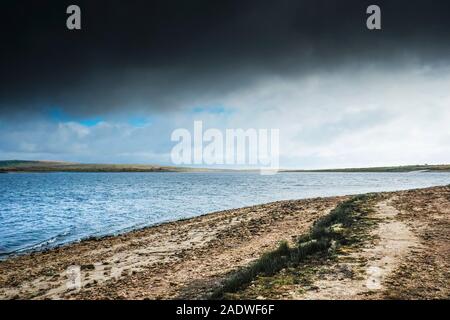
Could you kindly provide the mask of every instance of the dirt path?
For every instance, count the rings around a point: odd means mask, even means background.
[[[450,187],[435,188],[412,190],[401,192],[392,204],[399,210],[398,220],[407,224],[420,241],[420,247],[412,250],[410,255],[402,261],[401,265],[386,279],[387,289],[378,297],[385,299],[450,299]]]
[[[314,290],[307,291],[307,293],[295,298],[312,299],[360,299],[368,295],[385,290],[385,280],[400,264],[403,259],[407,256],[412,248],[419,248],[420,244],[419,240],[404,222],[397,220],[399,211],[391,205],[392,200],[392,199],[382,201],[377,204],[371,218],[379,221],[375,229],[371,232],[371,236],[375,239],[373,245],[360,251],[354,252],[345,257],[345,261],[339,262],[329,268],[328,272],[322,273],[322,277],[314,281]],[[353,276],[347,277],[342,273],[346,273]],[[354,277],[356,273],[360,277]]]
[[[86,241],[44,252],[13,258],[0,263],[0,298],[5,299],[17,298],[32,299],[141,299],[178,298],[200,298],[206,294],[230,271],[240,267],[259,257],[262,253],[273,248],[282,240],[292,240],[290,236],[304,233],[318,217],[326,214],[346,197],[334,197],[280,202],[215,213],[191,219],[166,224],[128,233],[120,236]],[[78,266],[71,272],[66,271],[71,265]]]
[[[346,236],[347,242],[342,244],[331,254],[325,253],[312,256],[296,266],[290,266],[271,276],[259,276],[250,285],[238,292],[231,295],[232,299],[450,299],[450,186],[445,186],[385,193],[379,193],[366,202],[367,213],[350,228]]]

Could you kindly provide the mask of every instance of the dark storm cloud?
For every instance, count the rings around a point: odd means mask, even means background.
[[[326,1],[322,0],[226,1],[197,0],[161,1],[17,1],[1,2],[1,15],[0,110],[3,115],[23,111],[29,112],[57,106],[71,114],[100,114],[112,111],[145,110],[167,110],[185,106],[244,87],[266,76],[274,75],[288,77],[350,65],[356,66],[368,63],[392,66],[406,58],[413,58],[418,63],[446,63],[449,56],[450,6],[449,1]],[[368,31],[365,26],[366,17],[365,10],[369,4],[378,4],[382,10],[382,31]],[[70,31],[65,28],[66,7],[71,4],[80,5],[82,12],[82,31]]]

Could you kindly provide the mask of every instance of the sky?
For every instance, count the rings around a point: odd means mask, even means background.
[[[0,69],[0,159],[57,160],[104,163],[136,163],[171,164],[170,155],[174,142],[169,139],[176,128],[192,129],[195,120],[202,120],[205,128],[280,129],[280,166],[286,168],[317,168],[362,167],[389,165],[450,163],[450,40],[450,5],[448,1],[278,0],[212,1],[201,0],[129,1],[105,0],[89,1],[31,1],[19,0],[2,3]],[[382,30],[368,30],[366,8],[375,3],[381,8]],[[81,30],[68,30],[66,9],[72,3],[81,7]]]

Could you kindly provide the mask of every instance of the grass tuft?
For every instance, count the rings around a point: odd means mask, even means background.
[[[296,266],[307,257],[317,253],[330,251],[331,247],[335,248],[346,242],[345,232],[367,212],[364,206],[365,202],[374,195],[370,194],[356,196],[340,204],[327,215],[317,220],[311,228],[308,234],[299,237],[295,247],[290,247],[286,241],[281,242],[277,249],[263,254],[260,258],[244,268],[239,270],[233,274],[224,282],[222,286],[213,293],[210,298],[215,299],[222,299],[226,293],[234,293],[244,288],[258,276],[271,276],[283,269],[290,266]]]

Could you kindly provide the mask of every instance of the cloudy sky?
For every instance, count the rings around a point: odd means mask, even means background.
[[[0,159],[37,159],[111,163],[151,163],[170,164],[171,134],[175,128],[192,129],[194,120],[202,120],[206,128],[280,128],[280,165],[287,168],[319,168],[436,163],[450,163],[450,5],[449,1],[281,0],[210,1],[206,0],[122,1],[113,0],[79,1],[18,1],[2,3],[0,69]],[[80,5],[82,13],[82,31],[69,31],[66,27],[66,7],[71,4]],[[374,3],[381,7],[382,30],[371,31],[366,28],[366,7]]]

